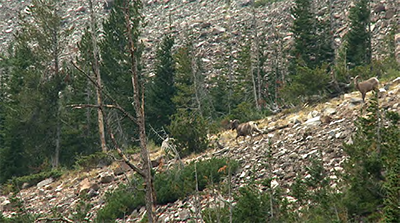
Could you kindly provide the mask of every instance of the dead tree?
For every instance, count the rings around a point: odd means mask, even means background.
[[[139,135],[141,151],[141,156],[143,160],[143,169],[146,195],[145,199],[146,207],[148,218],[148,222],[152,223],[156,221],[155,208],[156,197],[155,196],[155,191],[153,185],[153,178],[151,172],[151,163],[147,146],[147,141],[145,129],[145,114],[144,110],[145,100],[144,94],[145,90],[144,87],[144,83],[139,81],[138,61],[136,56],[138,49],[137,42],[134,41],[132,34],[132,28],[138,29],[139,27],[131,27],[136,23],[131,20],[132,15],[141,17],[138,15],[133,15],[134,12],[131,12],[129,6],[131,2],[127,1],[124,6],[124,10],[126,27],[127,32],[126,33],[128,41],[129,52],[131,61],[131,69],[130,69],[133,88],[133,103],[136,115],[136,123],[139,129]],[[132,4],[141,4],[136,2],[135,2]]]

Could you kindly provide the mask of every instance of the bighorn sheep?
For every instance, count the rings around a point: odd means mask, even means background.
[[[254,137],[252,135],[253,132],[264,133],[252,122],[250,122],[239,124],[239,120],[235,119],[236,120],[230,120],[230,124],[231,130],[235,130],[236,128],[237,134],[235,141],[236,140],[241,136],[247,137],[246,136],[248,135],[252,137],[250,138]]]
[[[362,94],[362,99],[364,103],[365,101],[365,99],[366,93],[372,90],[376,91],[377,92],[379,91],[378,87],[379,83],[379,80],[375,77],[369,79],[365,81],[359,82],[358,80],[359,76],[357,75],[354,79],[354,84],[359,92]]]

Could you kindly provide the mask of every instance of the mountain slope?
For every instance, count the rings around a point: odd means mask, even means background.
[[[359,92],[353,92],[339,98],[335,98],[325,103],[310,107],[306,107],[297,112],[283,112],[258,121],[258,126],[266,131],[289,124],[288,127],[262,135],[256,136],[251,143],[249,137],[236,143],[235,139],[236,133],[230,130],[219,133],[218,140],[224,148],[211,148],[202,154],[182,160],[186,162],[208,159],[212,157],[229,157],[240,162],[239,171],[232,176],[232,184],[233,192],[251,182],[272,178],[271,187],[289,188],[296,175],[307,176],[306,170],[310,165],[311,160],[316,157],[322,158],[324,168],[331,179],[337,179],[335,174],[343,169],[341,165],[346,156],[343,150],[343,143],[352,143],[352,136],[355,131],[354,122],[357,117],[362,115],[363,105]],[[55,181],[48,179],[35,186],[21,190],[17,195],[28,212],[37,214],[50,215],[55,212],[61,216],[68,217],[80,210],[83,196],[88,196],[92,206],[88,211],[86,216],[90,219],[94,218],[98,209],[104,205],[104,197],[107,191],[113,191],[122,183],[126,183],[132,172],[124,163],[117,162],[112,165],[96,168],[89,171],[73,172],[67,174]],[[181,221],[195,220],[196,197],[190,196],[185,199],[166,205],[156,207],[160,222]],[[386,110],[400,113],[400,77],[390,83],[391,89],[387,92],[382,89],[379,100],[380,106]],[[207,189],[200,194],[201,209],[205,208],[227,199],[226,194],[216,190]],[[0,197],[0,210],[6,216],[10,216],[14,213],[10,201],[11,195]],[[136,221],[142,217],[145,210],[142,208],[127,216],[124,221]],[[261,191],[266,186],[258,185]],[[370,92],[367,97],[371,97]]]

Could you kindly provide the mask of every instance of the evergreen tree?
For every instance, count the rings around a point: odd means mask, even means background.
[[[398,114],[389,111],[384,117],[384,111],[378,107],[377,93],[367,108],[367,116],[358,118],[356,123],[357,131],[353,140],[353,144],[345,145],[345,152],[349,155],[344,166],[346,174],[344,179],[347,186],[344,192],[344,199],[348,212],[348,216],[352,216],[353,220],[364,219],[374,222],[384,218],[389,222],[399,218],[400,214],[398,208],[400,204],[399,200],[400,188],[398,177],[400,142],[400,133],[398,125],[400,118]],[[384,211],[382,216],[382,206]]]
[[[308,96],[321,94],[324,90],[321,91],[319,88],[315,88],[310,92],[310,88],[304,88],[299,86],[309,81],[309,78],[312,73],[318,73],[321,68],[327,73],[325,75],[313,77],[313,79],[318,79],[322,77],[322,79],[319,83],[324,82],[324,84],[319,87],[326,87],[327,82],[325,82],[329,77],[331,63],[334,61],[334,53],[330,28],[331,28],[331,20],[326,20],[318,19],[313,9],[313,5],[311,0],[296,0],[295,5],[292,9],[292,14],[295,18],[292,29],[294,40],[294,45],[290,53],[291,55],[289,70],[290,73],[289,82],[285,87],[286,100],[290,100],[294,95]],[[306,70],[310,72],[301,72]],[[322,18],[325,16],[319,16]]]
[[[2,102],[3,113],[2,118],[2,139],[0,147],[0,172],[2,173],[0,181],[3,182],[14,176],[21,176],[29,173],[43,164],[48,154],[45,145],[46,140],[42,139],[47,123],[41,123],[39,119],[43,116],[42,109],[45,105],[42,103],[40,94],[41,78],[39,72],[31,68],[39,59],[32,51],[26,42],[20,44],[16,44],[10,57],[6,59],[7,63],[5,72],[9,78],[7,82],[8,89],[3,89],[6,96]]]
[[[294,44],[293,49],[291,52],[292,61],[291,64],[292,70],[296,65],[299,61],[303,61],[305,66],[312,68],[316,68],[317,46],[316,44],[317,42],[316,23],[314,14],[312,10],[312,0],[295,0],[295,6],[291,9],[291,13],[294,18],[292,29],[294,40]]]
[[[186,45],[178,49],[174,56],[176,63],[176,73],[175,84],[177,91],[177,93],[173,100],[177,109],[189,109],[193,110],[199,107],[199,106],[196,102],[195,98],[194,77],[192,64],[193,56],[193,52],[191,48],[191,44],[187,43]]]
[[[208,144],[207,139],[207,131],[208,127],[205,117],[206,115],[204,91],[204,83],[201,77],[201,66],[198,60],[195,56],[190,40],[183,47],[179,48],[174,56],[176,63],[176,76],[175,80],[176,94],[172,99],[176,107],[177,111],[172,117],[171,124],[168,129],[171,133],[172,137],[174,137],[179,148],[178,149],[182,154],[184,156],[194,152],[200,152],[205,150]]]
[[[174,44],[174,39],[171,35],[167,34],[162,41],[157,51],[155,75],[152,81],[147,88],[146,114],[147,122],[154,130],[159,131],[163,129],[171,123],[171,116],[176,113],[175,105],[172,100],[176,94],[176,89],[174,84],[175,70],[175,62],[173,55],[172,48]],[[158,140],[155,136],[154,139]]]
[[[350,16],[349,14],[350,24],[349,31],[346,36],[346,60],[350,67],[351,68],[362,65],[367,65],[371,63],[372,52],[371,45],[371,34],[369,29],[370,17],[369,0],[358,0],[353,8],[350,9]]]
[[[124,15],[125,0],[115,0],[108,19],[103,22],[104,35],[101,43],[100,44],[100,52],[102,60],[101,69],[101,75],[105,90],[130,114],[134,114],[134,108],[132,105],[132,85],[130,69],[130,57],[129,50],[131,46],[129,46],[127,37],[125,34],[127,26]],[[116,132],[117,141],[121,142],[125,145],[129,144],[132,137],[136,137],[137,135],[135,127],[131,125],[130,121],[126,119],[117,110],[109,110],[109,114],[107,118],[109,122],[109,127],[113,128],[113,132]],[[140,65],[140,59],[142,51],[142,45],[140,45],[138,40],[140,33],[138,30],[133,30],[132,36],[135,43],[138,43],[136,54],[138,65]],[[130,4],[128,4],[129,10],[133,12],[136,17],[132,18],[133,26],[138,27],[142,18],[135,8]],[[105,104],[110,102],[105,100]],[[139,71],[142,69],[138,66]]]
[[[31,16],[21,17],[21,21],[22,31],[17,34],[17,38],[20,43],[24,41],[28,42],[34,53],[38,55],[39,61],[35,64],[31,64],[36,68],[41,69],[44,74],[41,78],[41,83],[39,88],[41,101],[43,105],[40,110],[42,116],[42,124],[46,125],[43,131],[44,137],[48,140],[45,148],[49,149],[52,154],[51,161],[53,167],[58,167],[61,147],[61,131],[62,127],[61,114],[62,108],[59,102],[59,96],[62,92],[65,86],[65,73],[61,71],[61,66],[62,48],[66,45],[67,37],[71,34],[71,30],[62,28],[62,19],[60,15],[58,1],[45,1],[33,0],[30,8]]]

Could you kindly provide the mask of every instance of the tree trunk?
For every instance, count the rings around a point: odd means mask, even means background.
[[[256,10],[254,6],[253,9],[253,19],[254,37],[254,41],[252,53],[255,58],[256,63],[255,66],[252,59],[252,66],[251,73],[253,85],[253,90],[255,103],[257,110],[261,110],[261,106],[260,105],[259,100],[261,97],[261,86],[260,67],[259,49],[258,30],[257,25]],[[257,76],[254,75],[255,71],[254,71],[256,68],[256,72]]]
[[[99,63],[98,58],[98,54],[97,39],[95,33],[95,21],[94,10],[92,2],[92,0],[89,0],[89,5],[91,13],[90,16],[90,29],[92,39],[93,55],[93,69],[97,84],[96,92],[96,96],[98,108],[97,110],[98,116],[98,124],[100,141],[101,143],[101,147],[103,152],[107,152],[107,150],[105,138],[104,117],[102,98],[102,84],[101,80]]]
[[[55,151],[53,159],[52,166],[53,168],[57,168],[59,164],[60,145],[61,137],[61,123],[60,119],[61,111],[61,107],[60,98],[58,98],[56,117],[56,130],[55,147]],[[53,41],[53,50],[54,70],[54,74],[56,78],[60,78],[58,77],[59,73],[59,50],[58,31],[58,27],[57,25],[53,31],[52,29],[53,38],[52,43]],[[54,10],[54,14],[56,17],[57,13],[56,9],[54,9]]]
[[[137,60],[136,55],[137,49],[136,42],[134,42],[132,35],[132,25],[130,17],[131,13],[129,9],[129,0],[125,7],[125,18],[127,29],[127,33],[129,51],[131,59],[131,68],[133,91],[133,103],[136,115],[136,122],[138,126],[139,130],[139,135],[141,151],[141,157],[143,161],[143,169],[146,195],[145,199],[146,207],[148,218],[148,222],[152,223],[156,221],[155,208],[155,204],[156,200],[155,193],[153,185],[153,178],[151,172],[151,164],[148,150],[147,149],[147,142],[145,128],[144,98],[144,84],[139,82],[139,74]],[[139,27],[135,27],[133,28],[139,29]]]

